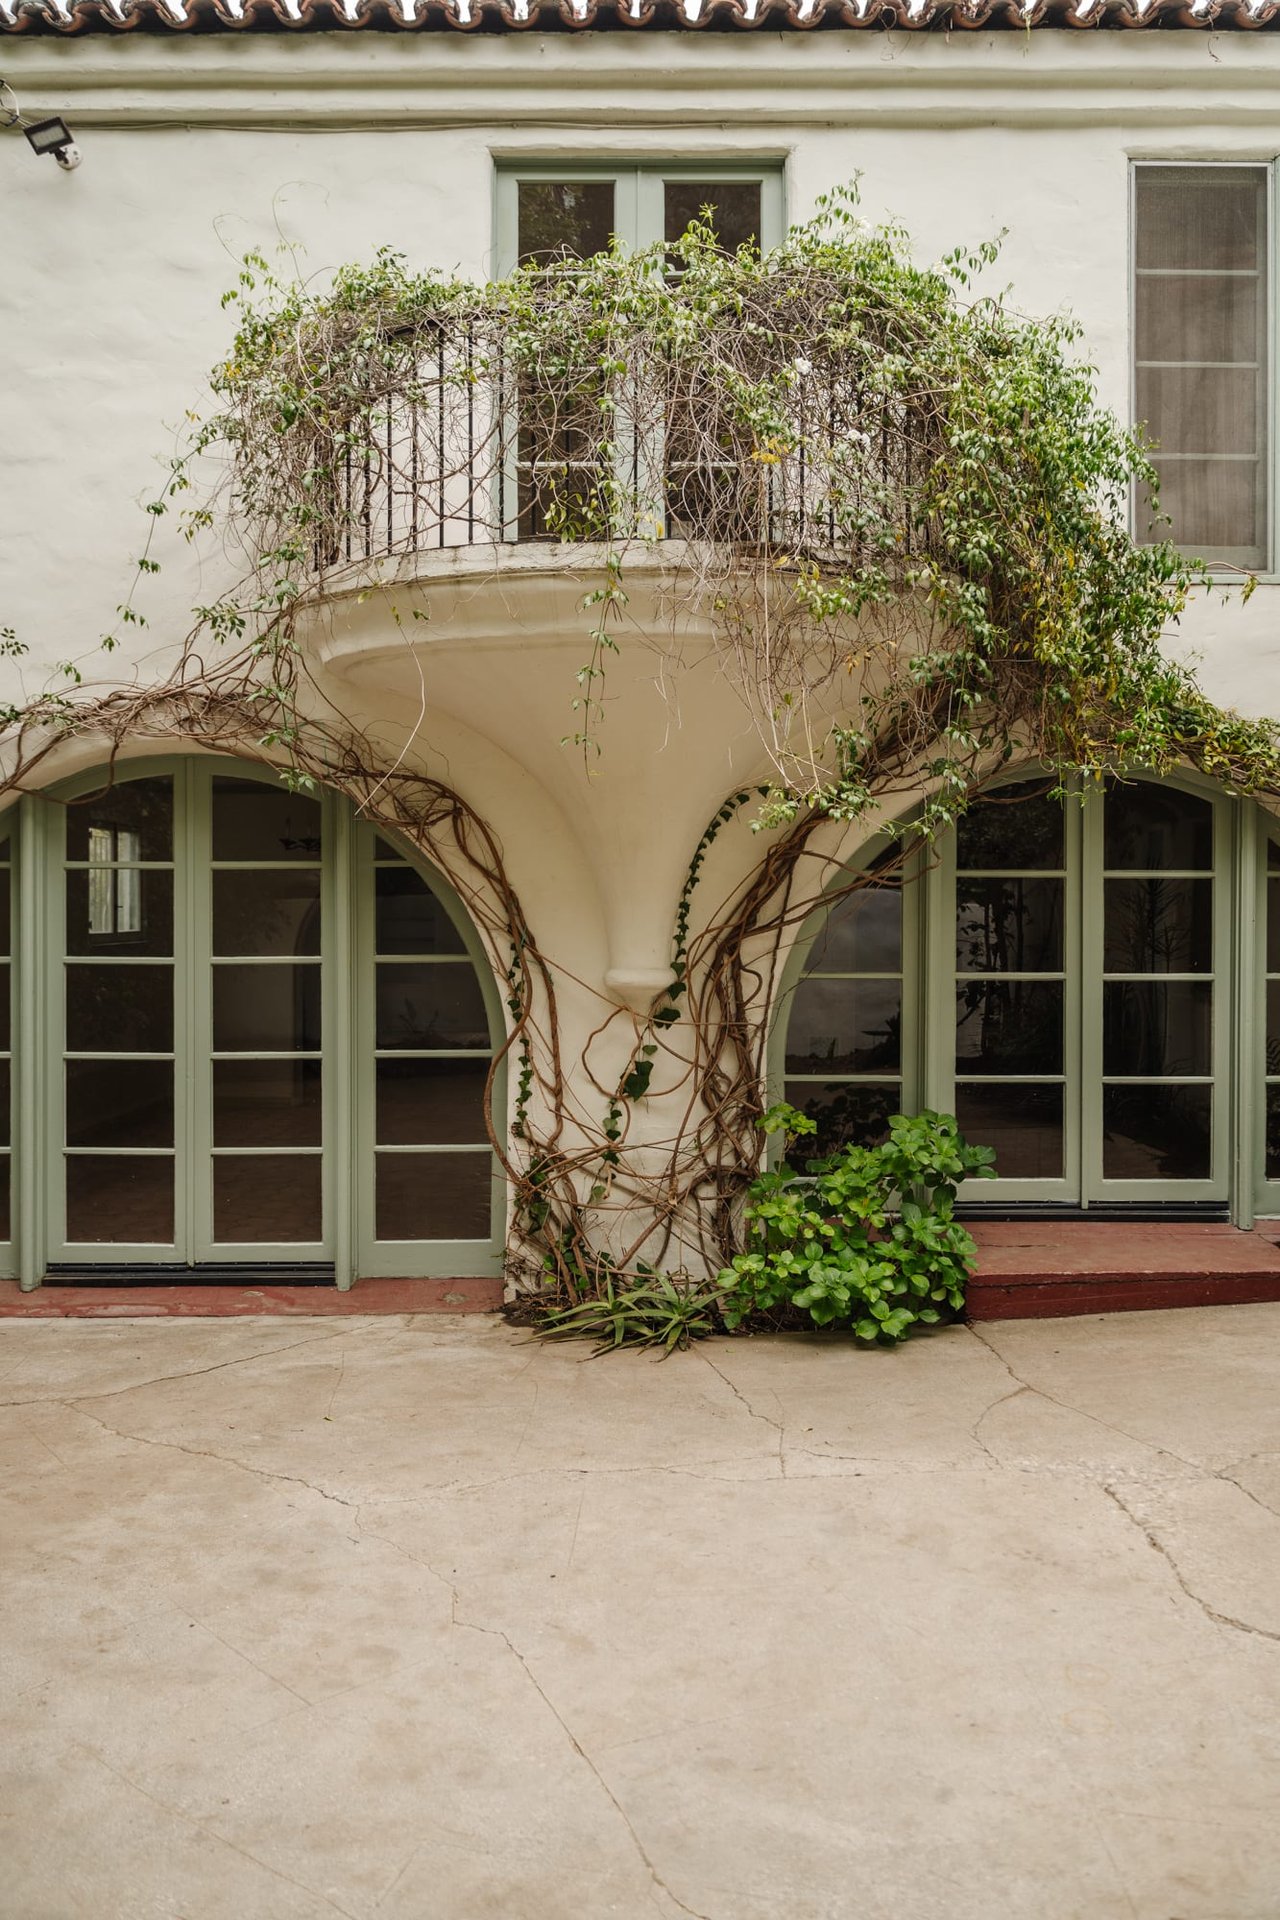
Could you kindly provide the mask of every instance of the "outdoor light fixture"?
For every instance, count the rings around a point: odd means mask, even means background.
[[[80,164],[81,154],[66,123],[56,116],[23,126],[23,132],[34,152],[38,154],[52,153],[58,165],[65,170],[72,170]]]

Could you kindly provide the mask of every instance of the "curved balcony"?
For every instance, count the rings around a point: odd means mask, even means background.
[[[564,354],[531,354],[513,319],[487,311],[414,322],[383,366],[373,356],[345,410],[307,427],[306,466],[316,505],[315,571],[323,588],[342,573],[455,548],[539,543],[705,541],[747,556],[777,555],[844,571],[872,560],[905,568],[933,544],[919,491],[937,452],[933,416],[873,387],[834,358],[745,366],[738,382],[692,355],[663,354],[639,335],[609,355],[570,345]]]

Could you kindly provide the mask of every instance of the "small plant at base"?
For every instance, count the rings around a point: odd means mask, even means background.
[[[661,1358],[719,1330],[716,1316],[717,1298],[712,1288],[678,1280],[642,1265],[635,1284],[620,1287],[612,1275],[604,1275],[598,1293],[573,1305],[550,1310],[536,1328],[537,1334],[549,1338],[588,1338],[594,1340],[597,1355],[627,1345],[662,1348]]]
[[[960,1313],[976,1250],[972,1238],[954,1216],[955,1195],[962,1179],[994,1175],[992,1150],[966,1144],[953,1117],[927,1111],[913,1117],[893,1116],[887,1138],[875,1147],[848,1146],[798,1172],[787,1159],[752,1182],[747,1199],[748,1245],[718,1277],[724,1322],[733,1329],[755,1314],[791,1308],[806,1312],[817,1326],[849,1325],[859,1341],[897,1343],[917,1324],[931,1325]],[[789,1143],[816,1133],[816,1122],[784,1103],[777,1104],[759,1122],[766,1133],[784,1132]]]

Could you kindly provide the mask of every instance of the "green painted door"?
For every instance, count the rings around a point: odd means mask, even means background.
[[[502,1020],[496,989],[473,927],[449,888],[354,817],[336,795],[299,795],[236,762],[162,760],[72,784],[55,799],[26,802],[23,848],[39,933],[23,967],[22,1008],[35,1048],[17,1048],[24,1075],[21,1168],[38,1199],[39,1229],[24,1227],[24,1284],[48,1264],[332,1266],[340,1285],[363,1274],[465,1274],[500,1270],[504,1197],[485,1128],[483,1094]]]
[[[993,1204],[1226,1203],[1229,1187],[1232,1117],[1227,1080],[1233,959],[1229,885],[1233,820],[1229,803],[1204,791],[1146,781],[1109,784],[1083,803],[1053,801],[1041,787],[1024,781],[999,790],[960,823],[947,856],[942,894],[949,899],[954,1022],[937,1052],[939,1075],[968,1137],[995,1147],[999,1179],[974,1190],[972,1198]]]

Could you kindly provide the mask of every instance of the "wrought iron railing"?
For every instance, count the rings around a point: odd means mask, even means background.
[[[319,435],[310,456],[317,510],[317,570],[479,544],[635,537],[692,539],[856,558],[868,542],[906,557],[931,541],[920,506],[920,481],[931,462],[928,419],[911,417],[898,395],[862,390],[838,367],[796,362],[777,383],[772,432],[743,417],[717,373],[642,351],[605,367],[545,368],[514,353],[500,321],[487,315],[420,328],[411,357],[375,377]]]

